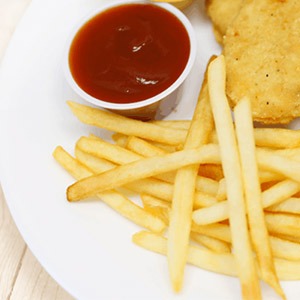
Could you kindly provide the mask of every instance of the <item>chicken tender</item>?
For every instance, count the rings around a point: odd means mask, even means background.
[[[228,27],[224,40],[224,47],[223,52],[226,60],[227,76],[227,94],[233,107],[242,97],[248,96],[252,102],[253,116],[256,121],[268,124],[287,123],[300,115],[300,1],[296,0],[251,0],[244,3],[237,16]]]
[[[217,41],[221,44],[223,43],[223,38],[229,25],[233,20],[238,13],[243,4],[244,0],[206,0],[205,5],[206,3],[206,9],[207,13],[211,20],[213,25],[214,34]]]

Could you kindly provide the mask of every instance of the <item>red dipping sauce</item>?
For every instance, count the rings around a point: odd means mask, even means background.
[[[183,71],[189,59],[190,47],[189,36],[181,21],[169,12],[158,6],[150,4],[137,4],[121,5],[105,10],[88,21],[79,31],[72,42],[69,54],[69,65],[73,77],[81,89],[92,96],[103,101],[115,103],[131,103],[141,101],[157,95],[173,84]]]

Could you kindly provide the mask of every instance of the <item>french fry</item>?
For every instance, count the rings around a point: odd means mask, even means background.
[[[192,221],[192,212],[194,204],[197,174],[198,174],[199,164],[195,164],[193,165],[188,165],[182,168],[178,169],[174,184],[174,191],[170,216],[169,229],[168,249],[167,254],[170,278],[174,291],[180,291],[183,282],[184,272],[188,250],[189,239]],[[208,97],[207,83],[205,79],[199,95],[198,100],[193,117],[184,145],[184,149],[195,149],[207,144],[209,137],[214,125]]]
[[[173,189],[173,185],[170,184],[156,179],[154,178],[145,178],[126,184],[124,187],[138,193],[145,193],[164,200],[170,203],[172,199]]]
[[[115,144],[112,144],[100,138],[92,137],[82,137],[77,141],[76,146],[83,151],[91,154],[98,157],[103,158],[111,162],[118,164],[123,164],[128,163],[139,160],[141,156]]]
[[[272,287],[284,300],[285,296],[281,287],[276,273],[266,224],[264,218],[264,214],[262,204],[262,199],[256,157],[252,115],[250,102],[248,98],[243,98],[235,106],[234,111],[237,139],[241,162],[245,195],[246,201],[246,208],[248,216],[250,235],[257,257],[262,279]]]
[[[229,241],[225,241],[217,238],[214,236],[206,233],[212,228],[213,233],[217,228],[214,226],[204,228],[203,225],[201,229],[193,224],[192,227],[192,231],[190,235],[191,239],[200,244],[213,251],[220,253],[230,252],[231,248],[230,243],[231,239],[229,237]],[[150,212],[162,219],[167,224],[169,224],[169,218],[171,207],[170,203],[161,200],[145,194],[142,194],[141,196],[143,203],[145,209]],[[221,231],[222,238],[227,235],[222,232]],[[198,232],[202,229],[202,233]],[[229,228],[227,228],[229,235]],[[220,229],[219,232],[220,235]]]
[[[130,136],[127,143],[126,148],[138,154],[141,158],[146,157],[151,157],[159,155],[167,154],[169,152],[153,145],[147,141],[144,140],[140,138],[134,136]],[[166,173],[157,175],[157,178],[167,182],[174,183],[175,177],[176,172],[168,172],[170,173]]]
[[[209,195],[216,196],[219,188],[219,184],[217,181],[210,178],[205,177],[201,176],[197,176],[196,181],[196,190],[200,191]]]
[[[173,187],[171,184],[158,180],[154,178],[146,178],[129,184],[124,187],[128,189],[140,193],[147,193],[151,195],[155,196],[170,202],[172,198],[173,191]],[[82,151],[77,144],[75,148],[75,154],[78,160],[84,165],[95,173],[101,173],[108,170],[115,168],[116,164],[110,162],[86,152]],[[203,206],[202,202],[197,206]]]
[[[164,222],[160,219],[152,215],[141,208],[135,204],[123,195],[115,191],[110,190],[97,195],[101,200],[123,216],[137,224],[150,230],[157,232],[162,232],[166,226]],[[62,148],[59,146],[54,150],[53,155],[57,162],[70,173],[70,174],[79,179],[91,175],[92,173],[89,169],[80,163]]]
[[[89,153],[100,158],[103,158],[109,161],[114,163],[123,165],[143,158],[141,155],[122,147],[118,145],[115,145],[101,139],[102,138],[91,136],[93,137],[81,137],[78,141],[76,146],[85,152]],[[155,177],[159,179],[164,181],[173,183],[175,178],[175,172],[169,173],[159,174]],[[127,138],[127,143],[131,142],[130,141],[131,137]],[[142,139],[138,139],[140,144]],[[163,151],[159,154],[167,153]],[[149,145],[153,148],[154,146]]]
[[[216,196],[219,188],[219,184],[216,180],[198,175],[196,179],[196,190],[200,191],[209,195]],[[217,197],[216,200],[218,200]]]
[[[217,253],[230,253],[231,251],[231,245],[225,242],[209,236],[193,232],[191,232],[191,239],[196,242],[210,250]]]
[[[220,181],[223,177],[224,179],[224,172],[223,174],[222,166],[219,164],[201,164],[201,169],[200,167],[198,175],[212,179],[216,181]]]
[[[114,163],[123,165],[143,158],[141,155],[131,151],[118,145],[112,144],[98,137],[91,136],[89,137],[82,137],[77,141],[76,147],[87,153],[91,154],[100,158],[100,159],[104,159]],[[171,173],[157,174],[156,178],[169,182],[173,183],[175,178],[175,172]],[[128,143],[130,141],[131,137],[130,136],[127,140]],[[137,143],[141,143],[142,139],[137,139],[140,141]],[[154,155],[158,155],[158,149]],[[159,154],[167,153],[163,151]],[[151,147],[155,147],[150,145]]]
[[[163,150],[169,153],[171,153],[182,149],[182,148],[181,144],[176,146],[175,146],[164,144],[157,142],[151,142],[154,146]]]
[[[172,201],[174,190],[174,185],[158,180],[154,178],[144,178],[124,185],[124,187],[133,191],[140,193],[145,193],[171,203]],[[200,207],[208,207],[213,205],[217,202],[214,197],[209,195],[198,192],[196,192],[194,196],[193,207],[194,209],[198,209]]]
[[[300,145],[300,130],[293,130],[285,128],[254,128],[254,134],[255,142],[256,146],[277,149],[285,149],[284,152],[288,149],[299,149]],[[168,127],[170,128],[186,130],[187,131],[190,125],[191,120],[166,120],[162,121],[152,121],[151,123],[164,127]],[[213,131],[210,137],[210,143],[218,143],[217,133]]]
[[[216,196],[217,201],[222,201],[226,200],[227,196],[226,187],[226,183],[225,178],[224,178],[219,181],[219,185],[218,190]]]
[[[147,157],[158,155],[159,152],[163,154],[163,151],[145,141],[135,137],[132,137],[131,140],[130,144],[127,145],[128,149],[129,149],[136,152],[137,153]],[[260,176],[260,182],[264,182],[274,180],[281,180],[286,177],[285,176],[278,173],[277,173],[265,171],[260,170],[259,174]],[[200,172],[204,172],[204,176],[206,175],[210,177],[216,176],[218,180],[219,179],[223,177],[223,174],[216,174],[216,172],[214,176],[211,176],[205,173],[205,168],[203,165]],[[224,199],[226,188],[225,189],[223,185],[222,190],[222,196],[220,193],[218,200],[224,200]],[[259,160],[260,165],[264,164],[264,159]],[[215,183],[213,188],[215,193],[216,184]],[[208,188],[207,182],[205,185]],[[205,193],[206,191],[201,190]],[[261,160],[263,162],[261,163],[260,163]],[[211,187],[211,185],[208,186]],[[207,192],[210,193],[212,192]]]
[[[126,148],[144,157],[149,157],[159,155],[167,154],[169,152],[167,151],[162,149],[140,138],[133,136],[132,136],[128,138],[128,142],[127,143]]]
[[[141,198],[144,206],[145,208],[152,207],[159,207],[165,209],[169,212],[170,212],[171,206],[170,202],[165,201],[156,197],[150,196],[152,195],[145,194],[141,194]]]
[[[273,212],[280,212],[294,214],[300,214],[300,198],[292,197],[278,204],[273,205],[265,209],[268,211]]]
[[[221,201],[213,205],[208,207],[202,208],[197,209],[193,211],[192,220],[198,225],[207,225],[216,223],[222,221],[227,220],[229,217],[229,206],[228,201]]]
[[[167,153],[168,152],[161,149],[146,141],[136,137],[130,137],[128,141],[127,148],[143,156],[144,157],[150,157]],[[197,176],[196,181],[196,189],[206,194],[212,195],[216,195],[216,194],[218,190],[219,186],[218,182],[210,178],[205,177],[201,176]],[[175,173],[174,171],[172,176],[170,176],[170,173],[168,174],[170,179],[164,178],[160,175],[159,174],[159,178],[173,183],[175,179]],[[165,173],[164,176],[166,175]]]
[[[86,152],[81,150],[78,146],[75,146],[75,155],[76,159],[95,173],[101,173],[108,170],[112,169],[117,166],[113,163],[102,158],[97,157]]]
[[[283,181],[276,184],[270,188],[262,192],[262,202],[263,208],[266,208],[277,203],[279,203],[287,199],[295,194],[299,191],[300,187],[299,183],[288,179]],[[228,203],[227,201],[222,201],[211,206],[206,208],[201,208],[193,212],[193,221],[199,225],[204,225],[211,224],[216,222],[223,221],[229,218],[229,214]]]
[[[213,196],[211,196],[211,195],[196,191],[194,194],[193,203],[194,203],[193,207],[194,209],[198,209],[201,207],[208,207],[216,204],[217,202],[216,198]]]
[[[188,253],[187,262],[202,269],[230,276],[237,276],[238,272],[236,261],[233,254],[223,253],[216,253],[206,249],[202,249],[199,247],[189,246]],[[134,243],[148,250],[161,254],[166,255],[167,251],[167,240],[161,235],[145,231],[141,231],[133,235],[132,240]],[[300,280],[300,261],[291,261],[280,259],[275,259],[275,263],[276,271],[280,280]]]
[[[95,195],[97,193],[115,188],[143,178],[156,176],[161,173],[164,173],[175,170],[188,165],[209,161],[215,163],[219,161],[219,148],[215,145],[206,145],[198,149],[192,149],[184,150],[160,156],[152,157],[138,160],[128,164],[120,166],[106,172],[82,179],[67,188],[67,197],[69,201],[77,201],[84,198]]]
[[[232,255],[227,253],[217,253],[198,247],[192,246],[188,246],[188,252],[187,261],[192,264],[206,270],[228,275],[232,276],[236,276],[236,265],[234,259]],[[137,233],[133,235],[132,240],[134,243],[146,249],[162,254],[167,255],[167,239],[160,235],[151,234],[150,232],[143,231]]]
[[[229,210],[229,216],[233,247],[240,281],[241,283],[242,294],[244,299],[261,299],[261,293],[250,242],[249,234],[247,226],[242,177],[238,150],[232,120],[230,109],[225,93],[225,58],[221,55],[210,63],[208,71],[208,85],[211,104],[219,143],[223,169],[226,180],[226,186]]]
[[[276,149],[287,148],[295,148],[300,147],[300,130],[294,130],[283,128],[254,128],[254,134],[255,142],[256,146]],[[215,131],[211,134],[210,141],[212,143],[218,143],[218,138]]]
[[[274,236],[270,236],[270,241],[273,254],[275,257],[284,259],[289,260],[300,260],[300,237],[291,236],[282,234],[282,230],[278,230],[277,227],[271,224],[272,225],[268,225],[268,231],[269,229]],[[192,227],[192,231],[195,232],[213,237],[214,237],[228,243],[231,243],[231,235],[229,225],[217,223],[208,225],[198,225],[194,223]],[[270,223],[274,222],[271,219]]]
[[[154,178],[146,178],[129,184],[124,187],[128,189],[138,193],[147,193],[154,196],[165,200],[170,202],[172,200],[173,188],[171,184],[158,180]],[[78,160],[84,165],[95,173],[101,173],[108,170],[113,169],[117,165],[107,160],[103,159],[81,150],[77,143],[75,150],[75,154]],[[199,203],[196,202],[197,207],[203,206],[203,200]],[[201,195],[198,196],[199,200]]]
[[[281,202],[289,198],[298,192],[299,192],[300,188],[300,184],[292,180],[286,179],[282,181],[277,183],[262,193],[262,200],[263,208],[266,208],[270,206]]]
[[[118,146],[125,148],[127,144],[128,140],[128,136],[120,133],[115,133],[111,136],[113,140]]]
[[[231,243],[231,234],[229,226],[225,224],[220,223],[216,223],[207,225],[199,225],[193,222],[191,230],[196,233],[203,234],[210,236],[228,243]]]
[[[273,255],[278,258],[289,260],[296,261],[300,260],[300,250],[299,252],[300,244],[300,239],[289,240],[290,237],[284,236],[269,236]],[[192,228],[192,232],[194,232],[209,236],[225,242],[229,244],[231,243],[231,235],[229,225],[219,223],[208,225],[197,225],[193,222]]]
[[[169,215],[171,207],[171,201],[168,200],[170,199],[166,199],[166,201],[156,197],[149,193],[150,194],[146,194],[142,193],[141,196],[145,208],[147,209],[148,207],[153,208],[157,208],[157,211],[164,211],[163,215],[167,215]],[[194,203],[194,207],[196,207],[204,202],[205,202],[205,198],[200,195],[198,200],[196,196]],[[168,217],[168,222],[166,223],[169,223],[169,219]],[[164,216],[164,220],[165,219],[167,218]]]
[[[298,161],[300,160],[300,148],[298,147],[294,148],[285,148],[277,150],[275,150],[275,153],[289,158]]]
[[[67,101],[68,104],[74,114],[78,119],[84,123],[109,130],[113,131],[127,135],[132,135],[151,140],[167,144],[173,145],[177,145],[184,142],[186,135],[186,131],[177,129],[172,129],[159,126],[153,124],[132,119],[106,111],[100,109],[94,108],[70,101]]]
[[[281,238],[273,236],[271,236],[270,240],[273,253],[275,257],[290,260],[300,261],[300,244],[298,243],[287,240],[285,240]]]
[[[132,191],[139,193],[145,193],[164,200],[170,202],[172,201],[174,187],[173,184],[168,183],[155,178],[144,178],[124,185],[124,187]],[[92,154],[84,152],[79,147],[78,143],[75,148],[75,152],[76,156],[80,162],[95,173],[102,173],[106,171],[110,170],[116,167],[116,165],[104,159],[97,157]],[[194,200],[194,208],[197,209],[197,208],[211,206],[217,202],[213,196],[200,192],[196,192]]]
[[[58,163],[69,173],[76,179],[80,179],[85,178],[93,174],[90,168],[87,167],[83,164],[77,160],[72,157],[63,147],[59,146],[57,146],[53,152],[53,156]]]
[[[171,184],[164,182],[154,178],[146,178],[126,185],[125,188],[134,191],[138,193],[146,193],[164,200],[169,202],[172,200],[173,188]],[[108,170],[113,169],[116,165],[101,158],[92,155],[81,150],[77,145],[75,149],[75,153],[81,163],[91,170],[95,173],[101,173]]]
[[[273,235],[281,239],[295,243],[300,244],[300,238],[298,237],[293,236],[285,234],[276,233]]]
[[[281,181],[287,178],[285,176],[281,174],[268,171],[263,170],[259,170],[259,175],[260,183],[264,183],[274,181]]]
[[[77,146],[86,152],[96,155],[114,162],[119,164],[123,164],[131,162],[136,161],[143,157],[139,155],[116,145],[113,145],[99,138],[95,138],[81,137],[77,143]],[[168,174],[159,174],[156,178],[164,180],[168,182],[173,182],[174,178],[174,175]],[[152,155],[157,154],[159,150],[156,150],[156,147],[147,145],[147,148],[149,152],[148,155],[150,155],[150,148],[154,148],[153,149]],[[214,188],[217,186],[211,181],[209,187],[206,179],[206,182],[207,188]],[[147,142],[144,142],[138,139],[138,143],[142,143],[146,146]],[[136,144],[137,140],[133,138],[132,144]],[[201,178],[197,178],[197,187],[198,185],[198,181]],[[211,187],[211,184],[214,184],[214,187]]]
[[[281,181],[285,179],[285,178],[283,175],[274,173],[273,172],[263,171],[259,171],[259,181],[261,184],[268,183],[275,181]],[[223,178],[219,181],[218,190],[216,194],[216,198],[218,201],[222,201],[226,200],[227,196],[226,187],[226,182],[224,178]]]
[[[289,178],[300,183],[300,162],[296,160],[276,153],[277,152],[260,148],[256,149],[257,160],[259,167],[261,171],[268,171],[262,176],[269,176],[260,180],[263,181],[278,180],[284,178]]]
[[[259,169],[259,181],[261,184],[268,183],[274,181],[281,181],[285,179],[285,178],[283,175],[276,173],[265,171],[260,171]],[[216,195],[216,199],[219,201],[223,201],[226,200],[227,196],[226,187],[226,182],[224,178],[219,181],[219,183],[218,190]]]
[[[275,234],[290,235],[295,237],[300,238],[300,216],[288,214],[266,212],[265,215],[265,219],[270,233]]]
[[[299,280],[299,271],[300,265],[299,261],[290,261],[282,259],[277,258],[276,260],[275,258],[275,265],[278,276],[280,280],[285,280],[289,281],[294,280]]]
[[[259,167],[265,170],[281,174],[287,177],[300,183],[300,163],[295,160],[288,158],[278,154],[276,154],[276,152],[258,148],[256,151],[257,159],[258,159]]]
[[[293,148],[300,147],[300,130],[294,130],[283,128],[256,128],[254,132],[255,137],[256,145],[260,147],[279,148]]]
[[[190,127],[191,123],[191,121],[189,120],[153,120],[155,121],[150,121],[150,122],[159,126],[172,128],[175,129],[182,129],[188,131]]]
[[[169,216],[171,208],[171,204],[168,202],[164,201],[160,199],[147,194],[141,194],[141,198],[145,210],[157,216],[162,219],[165,223],[165,224],[169,224]]]

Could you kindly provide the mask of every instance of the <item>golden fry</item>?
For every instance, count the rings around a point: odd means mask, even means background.
[[[191,232],[191,239],[199,244],[204,246],[208,249],[214,252],[219,253],[230,253],[231,251],[231,247],[229,243],[222,241],[212,237],[206,235],[200,234],[193,232]]]
[[[143,204],[144,209],[149,212],[157,216],[165,222],[165,224],[169,224],[169,216],[171,208],[171,206],[170,202],[167,202],[160,199],[147,194],[141,194],[141,197]]]
[[[288,198],[288,199],[282,202],[271,206],[266,209],[267,211],[276,212],[280,212],[294,214],[300,214],[300,198],[292,197],[293,198]]]
[[[241,162],[245,195],[246,201],[246,208],[247,212],[251,238],[257,258],[261,273],[262,279],[271,286],[283,298],[285,298],[284,293],[279,283],[275,269],[268,233],[264,217],[262,202],[262,196],[260,186],[256,157],[252,115],[250,102],[248,98],[243,98],[235,106],[234,111],[237,139]]]
[[[232,237],[232,242],[235,256],[237,263],[238,272],[241,284],[243,299],[261,299],[261,293],[250,242],[249,234],[247,226],[246,214],[241,168],[239,160],[239,156],[232,120],[230,109],[225,93],[225,64],[224,57],[221,55],[210,63],[208,71],[208,84],[211,103],[219,143],[223,169],[226,181],[226,187],[228,200],[230,225]]]
[[[261,149],[258,148],[256,151],[259,167],[265,170],[281,174],[288,178],[289,178],[296,181],[300,183],[300,162],[297,162],[297,161],[281,155],[277,154],[272,151]]]
[[[184,274],[184,270],[186,262],[192,219],[192,212],[196,195],[195,193],[197,174],[198,174],[199,164],[194,164],[178,169],[174,184],[174,191],[169,226],[168,252],[167,253],[169,272],[172,284],[175,291],[181,290]],[[190,127],[188,131],[186,140],[184,144],[184,149],[195,149],[207,144],[209,137],[214,125],[208,97],[207,82],[205,80],[201,89]]]
[[[287,199],[292,196],[299,191],[300,187],[299,183],[288,179],[285,180],[274,185],[268,189],[262,192],[262,202],[263,208],[266,208],[277,203],[279,203]],[[204,225],[211,224],[216,222],[223,221],[229,218],[228,201],[221,201],[209,207],[203,208],[198,209],[193,212],[193,218],[194,222],[200,225]]]
[[[237,276],[237,266],[233,254],[224,253],[222,254],[213,252],[209,250],[189,245],[187,261],[191,264],[203,269],[217,273],[232,276]],[[167,251],[167,240],[161,235],[149,232],[143,231],[135,234],[132,238],[134,243],[148,250],[161,254],[166,255]],[[280,280],[300,280],[300,261],[290,261],[282,259],[275,259],[275,263],[276,271]]]
[[[289,235],[295,237],[300,238],[300,216],[296,215],[287,214],[279,213],[275,213],[267,212],[266,214],[265,212],[265,217],[268,229],[270,233],[275,234]]]
[[[127,144],[127,148],[145,157],[150,157],[167,153],[168,152],[154,145],[149,143],[149,142],[136,137],[130,137]],[[218,191],[219,185],[217,181],[210,178],[205,177],[201,176],[197,176],[196,181],[196,189],[206,194],[212,195],[216,195],[217,191]],[[175,172],[172,173],[157,175],[157,178],[173,183],[175,179]],[[168,175],[168,178],[165,176]]]
[[[100,199],[116,211],[128,219],[139,225],[149,229],[156,232],[160,232],[164,230],[166,226],[164,222],[160,219],[150,214],[135,204],[123,195],[115,191],[107,191],[97,195]],[[53,153],[54,158],[70,173],[75,177],[79,179],[91,175],[92,173],[90,170],[80,163],[75,159],[61,147],[57,147]]]
[[[169,172],[188,165],[198,163],[205,161],[217,162],[219,159],[218,148],[214,145],[206,145],[198,149],[184,150],[160,156],[141,159],[125,165],[119,166],[113,169],[103,173],[85,178],[80,180],[67,188],[67,197],[69,201],[77,201],[84,198],[95,195],[97,193],[115,188],[143,178],[155,176],[161,173]]]
[[[162,127],[157,125],[128,118],[106,111],[99,109],[94,108],[74,102],[68,101],[68,104],[74,114],[84,123],[109,130],[113,131],[127,135],[132,135],[151,140],[167,144],[176,145],[184,142],[186,135],[186,131],[177,129],[173,129]]]

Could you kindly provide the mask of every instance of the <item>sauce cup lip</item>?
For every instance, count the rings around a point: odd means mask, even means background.
[[[151,2],[147,0],[117,0],[112,2],[106,3],[95,9],[81,19],[73,29],[67,41],[64,53],[63,62],[63,69],[66,80],[71,87],[80,97],[94,105],[102,108],[116,110],[130,110],[144,107],[160,101],[168,96],[178,88],[184,81],[190,72],[195,62],[197,49],[197,41],[193,26],[183,12],[169,3],[157,2]],[[116,103],[110,102],[93,97],[82,89],[75,80],[72,75],[69,64],[69,53],[71,45],[78,31],[91,19],[97,15],[108,9],[122,5],[126,5],[127,4],[151,4],[162,8],[171,13],[180,20],[187,32],[190,43],[190,51],[188,60],[183,71],[177,79],[166,89],[160,93],[147,99],[129,103]]]

